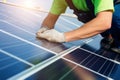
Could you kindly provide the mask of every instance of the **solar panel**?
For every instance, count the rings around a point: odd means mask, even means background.
[[[49,66],[35,74],[26,79],[27,80],[37,80],[41,79],[44,80],[69,80],[67,79],[72,80],[89,80],[96,79],[95,77],[96,75],[97,79],[102,80],[106,80],[106,78],[105,78],[93,73],[86,70],[81,67],[78,67],[78,66],[74,64],[69,62],[62,59],[61,59],[59,60],[58,60]],[[39,76],[40,75],[42,76]],[[37,76],[39,77],[36,77]]]
[[[20,43],[17,43],[13,45],[14,44],[4,45],[7,46],[3,48],[1,47],[2,50],[12,54],[13,55],[14,55],[22,59],[27,60],[34,64],[40,63],[39,62],[44,60],[52,56],[53,56],[53,54],[44,50],[37,47],[33,46],[29,44],[27,44],[23,42],[18,42]],[[11,38],[12,41],[16,41],[15,40]],[[5,41],[5,38],[1,38],[4,39]],[[4,34],[1,35],[4,36]],[[31,61],[34,60],[34,62]],[[16,45],[19,44],[21,45]]]
[[[111,78],[111,74],[113,74],[117,72],[116,68],[119,67],[120,67],[120,62],[116,62],[116,61],[109,58],[104,57],[90,52],[81,48],[75,50],[74,51],[64,57],[75,62],[86,67],[95,71],[106,76],[110,76]],[[119,69],[118,70],[119,72]]]
[[[0,51],[0,80],[4,80],[10,77],[23,71],[31,67],[31,65],[25,63],[20,61],[20,60],[15,59],[5,54]]]
[[[46,15],[46,13],[40,12],[36,10],[27,9],[25,8],[16,6],[12,4],[6,4],[0,3],[0,80],[24,80],[22,79],[29,80],[81,80],[119,80],[120,70],[120,55],[116,54],[112,52],[103,50],[99,50],[100,46],[99,42],[102,38],[98,35],[94,37],[87,39],[81,40],[65,43],[55,43],[49,42],[43,39],[36,39],[35,34],[39,28],[43,20]],[[74,18],[65,16],[61,16],[56,25],[55,29],[61,32],[65,32],[74,29],[78,28],[79,25],[82,25],[82,23],[78,21]],[[96,43],[98,44],[93,44]]]

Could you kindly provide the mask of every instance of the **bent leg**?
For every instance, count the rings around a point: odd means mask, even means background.
[[[120,4],[116,4],[118,5],[115,5],[115,11],[113,15],[112,26],[110,30],[110,34],[111,33],[113,38],[114,38],[116,46],[120,46]]]

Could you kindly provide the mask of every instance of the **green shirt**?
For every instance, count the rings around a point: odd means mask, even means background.
[[[114,7],[113,0],[92,0],[93,4],[94,4],[95,8],[94,14],[96,15],[98,13],[102,11],[109,10],[110,10],[114,11]],[[54,0],[51,8],[50,11],[52,14],[61,15],[59,14],[64,13],[68,5],[67,4],[65,0]],[[86,0],[72,0],[75,7],[79,10],[85,11],[89,11],[88,6],[87,8]]]

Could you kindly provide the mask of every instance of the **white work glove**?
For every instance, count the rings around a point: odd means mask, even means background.
[[[57,42],[62,43],[60,42],[65,42],[65,38],[64,33],[61,33],[55,30],[56,29],[50,29],[52,30],[47,30],[37,36],[40,38],[43,38],[49,41],[53,42]]]
[[[36,37],[39,37],[37,36],[45,31],[51,29],[46,26],[41,26],[41,27],[36,34]]]

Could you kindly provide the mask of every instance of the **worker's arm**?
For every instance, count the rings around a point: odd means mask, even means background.
[[[64,33],[61,33],[53,29],[49,30],[43,32],[42,34],[38,35],[38,37],[46,39],[53,42],[66,42],[82,39],[87,38],[98,34],[103,32],[111,27],[112,15],[112,11],[103,11],[105,12],[101,12],[97,14],[97,17],[85,24],[79,28],[75,30]]]
[[[75,30],[68,32],[64,33],[66,42],[72,41],[80,39],[88,38],[92,36],[96,35],[103,32],[108,29],[110,29],[111,25],[112,17],[112,13],[114,12],[110,11],[105,11],[98,13],[96,17],[97,18],[95,18],[82,26],[79,28]]]
[[[45,18],[42,24],[44,26],[46,26],[51,29],[55,27],[54,26],[59,17],[59,15],[55,15],[55,14],[48,13],[47,17]]]
[[[46,17],[42,23],[42,24],[39,30],[37,31],[36,36],[37,37],[39,37],[40,34],[47,30],[52,29],[53,29],[56,22],[59,17],[59,15],[55,15],[50,13],[48,13],[47,17]]]

